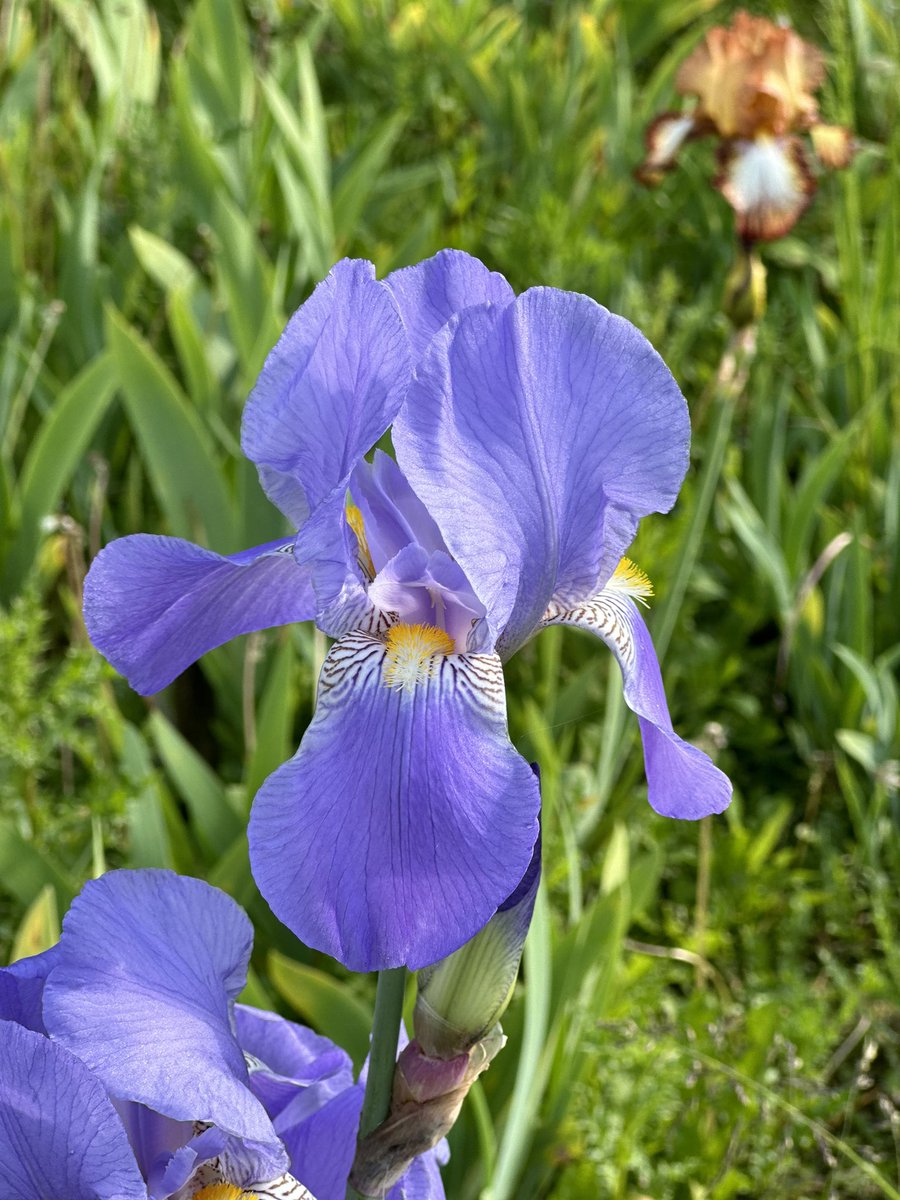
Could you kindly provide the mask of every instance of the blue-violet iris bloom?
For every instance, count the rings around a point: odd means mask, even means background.
[[[508,736],[502,663],[547,624],[572,624],[599,636],[612,649],[623,672],[625,699],[640,721],[651,806],[665,816],[697,818],[726,808],[731,784],[706,756],[674,733],[650,636],[635,602],[647,594],[647,579],[623,557],[643,515],[672,507],[688,464],[689,422],[685,401],[664,362],[636,328],[583,295],[537,287],[517,297],[504,279],[464,253],[447,251],[377,282],[370,263],[344,259],[293,316],[266,362],[243,415],[242,445],[269,496],[299,530],[295,536],[226,557],[174,538],[138,535],[112,542],[94,562],[85,586],[85,616],[92,641],[141,693],[156,692],[205,651],[251,629],[310,619],[335,640],[321,673],[316,713],[295,756],[272,774],[256,796],[249,829],[253,873],[273,912],[303,940],[357,970],[425,966],[453,952],[485,925],[528,867],[538,830],[539,785]],[[372,449],[390,427],[396,460]]]
[[[0,1190],[5,1200],[311,1200],[343,1200],[354,1153],[363,1092],[347,1055],[325,1038],[269,1012],[234,1003],[246,980],[253,931],[245,914],[230,898],[203,882],[160,870],[113,872],[87,885],[65,918],[61,940],[52,950],[0,970]],[[390,1193],[391,1200],[444,1200],[435,1151],[418,1158]]]

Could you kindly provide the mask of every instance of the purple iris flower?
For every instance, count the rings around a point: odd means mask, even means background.
[[[0,971],[0,1188],[5,1200],[42,1200],[49,1196],[78,1200],[189,1200],[343,1200],[355,1144],[364,1083],[354,1081],[349,1056],[326,1039],[273,1014],[234,1003],[245,982],[253,933],[245,914],[229,897],[198,880],[150,870],[114,872],[87,885],[66,917],[60,943],[49,952]],[[444,1200],[435,1157],[416,1161],[391,1194],[392,1200]]]
[[[508,738],[502,663],[547,624],[570,624],[596,634],[612,649],[623,672],[626,701],[640,720],[651,806],[663,815],[694,819],[727,807],[731,784],[703,753],[674,734],[650,637],[636,603],[649,593],[648,579],[623,557],[643,515],[672,507],[688,464],[689,422],[685,400],[661,359],[638,330],[585,296],[539,287],[516,297],[506,281],[463,253],[447,251],[377,282],[370,263],[342,260],[291,319],[266,363],[244,412],[242,443],[267,493],[298,529],[296,536],[227,557],[180,540],[139,534],[113,542],[96,558],[85,585],[85,614],[92,641],[140,692],[154,693],[203,653],[237,634],[308,618],[336,640],[322,669],[316,713],[295,756],[272,774],[256,796],[249,829],[253,874],[275,914],[303,940],[357,970],[425,966],[451,953],[482,928],[528,867],[538,829],[539,787]],[[395,460],[372,448],[390,427]]]

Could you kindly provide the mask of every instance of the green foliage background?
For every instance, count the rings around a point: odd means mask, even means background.
[[[692,469],[673,514],[644,522],[633,554],[657,585],[652,620],[676,727],[712,752],[737,786],[725,816],[697,826],[662,821],[646,805],[638,737],[609,656],[574,633],[549,630],[516,657],[508,673],[512,738],[544,771],[546,880],[507,1029],[511,1043],[475,1091],[454,1134],[445,1186],[451,1199],[668,1200],[900,1196],[898,856],[900,593],[900,374],[898,370],[898,36],[890,5],[854,0],[756,5],[755,12],[782,13],[829,54],[823,113],[854,128],[861,148],[849,170],[822,180],[817,200],[789,237],[764,249],[770,296],[747,381],[737,394],[721,384],[730,333],[720,299],[736,251],[730,209],[709,186],[713,152],[700,143],[656,193],[633,182],[648,119],[673,103],[674,70],[705,29],[737,8],[710,0],[590,0],[586,3],[472,0],[193,0],[1,0],[0,22],[0,940],[13,956],[42,948],[83,879],[112,865],[163,865],[206,877],[250,908],[258,933],[248,999],[296,1015],[363,1055],[374,987],[299,945],[270,915],[250,879],[243,826],[255,788],[293,750],[308,719],[325,640],[305,627],[252,636],[212,654],[149,704],[134,695],[86,644],[79,594],[88,559],[110,538],[141,530],[186,536],[227,553],[284,532],[237,447],[241,406],[286,317],[342,254],[369,256],[382,274],[452,244],[481,257],[520,289],[539,282],[586,292],[642,327],[666,359],[688,397],[694,432]]]

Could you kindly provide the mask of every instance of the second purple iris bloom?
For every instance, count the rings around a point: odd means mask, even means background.
[[[650,636],[634,601],[646,593],[644,577],[622,558],[643,515],[672,508],[687,467],[690,430],[686,403],[663,361],[637,329],[583,295],[538,287],[516,297],[505,280],[465,254],[448,250],[378,282],[369,262],[342,260],[293,317],[270,355],[244,411],[242,444],[270,498],[298,529],[296,536],[226,557],[174,538],[137,535],[115,541],[100,554],[86,579],[85,614],[92,641],[142,694],[158,691],[203,653],[241,633],[311,619],[336,641],[323,665],[316,712],[295,756],[272,774],[256,796],[249,828],[253,874],[272,909],[303,941],[359,971],[406,965],[415,970],[450,954],[484,926],[527,868],[538,831],[539,785],[508,737],[502,663],[546,624],[572,624],[596,633],[612,649],[623,672],[626,702],[640,720],[651,805],[662,815],[694,819],[727,807],[731,784],[706,756],[674,733]],[[371,449],[390,428],[396,461]]]

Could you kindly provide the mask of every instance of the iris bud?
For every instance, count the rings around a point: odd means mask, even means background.
[[[359,1143],[350,1178],[351,1187],[362,1197],[385,1197],[417,1156],[436,1146],[453,1126],[471,1086],[507,1041],[498,1022],[511,998],[540,880],[541,847],[539,834],[527,872],[515,890],[476,936],[448,957],[418,972],[418,993],[413,1017],[415,1037],[401,1052],[394,1072],[389,1117]]]
[[[416,1040],[429,1058],[448,1059],[466,1053],[496,1025],[505,1011],[512,995],[524,944],[532,916],[540,875],[540,841],[538,837],[530,864],[520,884],[481,931],[451,955],[417,973],[418,992],[413,1019]]]

